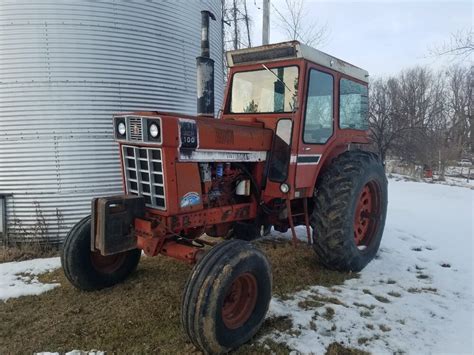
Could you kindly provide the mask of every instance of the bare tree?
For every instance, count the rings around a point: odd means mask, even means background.
[[[450,56],[459,58],[464,59],[470,57],[474,52],[474,46],[472,29],[467,29],[461,30],[451,34],[450,40],[431,49],[430,52],[432,55],[441,56]]]
[[[251,47],[251,22],[252,22],[247,10],[247,0],[222,0],[222,14],[224,30],[224,44],[225,50],[245,48]]]
[[[404,131],[408,130],[408,122],[399,119],[396,106],[397,98],[398,84],[397,79],[393,78],[384,79],[380,78],[371,82],[370,86],[369,115],[369,126],[371,133],[371,139],[381,159],[385,161],[388,151],[393,150],[397,140],[400,140]]]
[[[224,74],[224,78],[227,78],[227,65],[225,51],[251,47],[251,25],[252,21],[247,10],[247,0],[221,0],[222,8],[222,47],[224,60],[222,69]]]
[[[285,0],[285,6],[282,8],[278,8],[271,3],[279,23],[279,25],[286,35],[291,40],[298,40],[310,46],[317,46],[321,45],[327,41],[328,31],[327,25],[320,25],[314,18],[307,8],[305,0]]]
[[[405,70],[395,77],[374,80],[370,86],[369,117],[370,121],[371,137],[375,147],[384,160],[388,153],[399,157],[406,162],[431,168],[437,167],[442,180],[445,169],[449,162],[460,158],[467,151],[472,139],[472,69],[458,65],[453,65],[447,69],[434,72],[424,67],[416,67]]]
[[[468,151],[470,146],[471,152],[474,152],[474,130],[472,110],[473,102],[472,87],[473,89],[472,74],[473,67],[469,68],[458,65],[453,65],[446,71],[448,91],[447,100],[447,104],[449,109],[449,113],[452,120],[452,125],[450,133],[454,145],[457,147],[459,156]]]
[[[397,116],[397,121],[408,128],[397,142],[394,148],[395,152],[411,163],[425,165],[431,167],[438,164],[439,158],[439,149],[444,143],[443,139],[448,119],[445,113],[445,103],[444,76],[435,74],[427,68],[417,67],[403,71],[399,76],[398,81],[398,97],[395,112]]]

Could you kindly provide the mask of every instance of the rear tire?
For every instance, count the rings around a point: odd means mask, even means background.
[[[76,224],[70,231],[66,237],[61,252],[61,262],[66,278],[77,288],[86,291],[92,291],[112,286],[126,279],[136,268],[140,259],[141,254],[141,250],[136,249],[108,256],[103,256],[98,252],[92,252],[90,247],[91,243],[91,217],[87,216]]]
[[[270,265],[264,254],[250,243],[238,240],[229,240],[221,243],[211,249],[195,266],[188,280],[183,294],[181,319],[183,327],[188,336],[195,346],[204,352],[214,354],[225,353],[247,342],[260,328],[268,309],[271,297],[272,277]]]
[[[387,206],[387,181],[382,163],[375,154],[362,151],[349,151],[338,156],[321,176],[318,181],[314,198],[314,209],[311,221],[313,229],[313,247],[321,263],[331,269],[342,271],[361,271],[375,256],[380,244],[384,228]]]

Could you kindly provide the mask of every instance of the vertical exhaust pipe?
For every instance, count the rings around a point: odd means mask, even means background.
[[[209,18],[216,20],[215,16],[209,11],[201,11],[201,55],[196,58],[197,64],[197,112],[198,116],[203,116],[214,117],[214,61],[210,57],[209,32]]]

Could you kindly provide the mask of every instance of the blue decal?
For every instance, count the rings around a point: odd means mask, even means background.
[[[183,208],[191,206],[198,205],[201,203],[201,199],[199,194],[196,192],[187,192],[181,199],[180,205],[182,209]]]

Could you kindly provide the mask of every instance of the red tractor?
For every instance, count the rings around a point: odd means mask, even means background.
[[[194,265],[182,296],[182,322],[184,330],[195,345],[206,353],[224,353],[248,341],[262,325],[271,298],[272,276],[270,264],[262,251],[250,242],[272,227],[281,233],[291,229],[293,243],[298,243],[295,226],[303,226],[320,263],[331,269],[359,272],[373,259],[379,247],[385,223],[387,203],[387,182],[381,160],[366,149],[368,142],[368,72],[296,41],[227,52],[229,72],[222,113],[214,119],[213,62],[210,58],[207,30],[211,13],[203,12],[202,56],[198,57],[198,116],[161,112],[138,112],[116,115],[113,120],[115,137],[120,150],[124,195],[93,199],[91,215],[78,222],[65,239],[61,258],[65,275],[74,286],[82,290],[97,290],[121,282],[136,269],[142,252],[149,256],[166,255]]]

